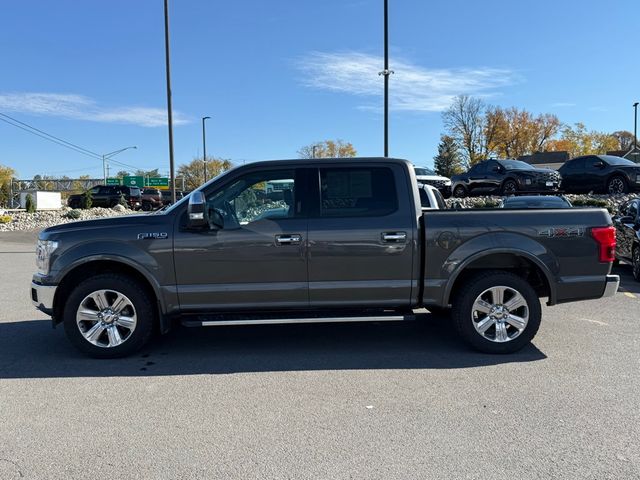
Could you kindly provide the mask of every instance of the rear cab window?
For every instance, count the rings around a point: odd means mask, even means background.
[[[320,167],[320,217],[362,217],[390,215],[398,210],[398,199],[393,171],[388,167],[365,167],[352,167],[342,168]]]

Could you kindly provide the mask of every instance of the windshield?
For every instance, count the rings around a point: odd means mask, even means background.
[[[426,167],[414,167],[415,173],[418,176],[423,176],[436,175],[436,173],[432,170]]]
[[[602,155],[604,156],[600,156],[600,158],[610,165],[616,165],[625,166],[623,165],[632,166],[640,166],[632,161],[624,158],[610,155]]]
[[[505,170],[530,170],[536,168],[526,162],[515,160],[506,160],[504,161],[500,161],[499,163],[504,166]]]

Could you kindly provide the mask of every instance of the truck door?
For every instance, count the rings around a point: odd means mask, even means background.
[[[412,278],[418,273],[413,271],[416,227],[413,200],[408,191],[411,186],[402,165],[390,164],[361,165],[344,163],[323,166],[318,169],[312,192],[316,202],[310,206],[309,235],[309,286],[310,306],[317,307],[409,306],[413,285]]]
[[[204,191],[209,219],[223,222],[222,228],[213,227],[198,231],[191,231],[186,228],[186,207],[176,224],[174,236],[174,256],[178,295],[182,311],[202,311],[268,308],[306,308],[308,304],[307,251],[307,217],[302,196],[306,189],[304,183],[307,177],[305,169],[280,168],[272,167],[267,169],[263,166],[229,178],[222,185],[214,183],[208,191]]]

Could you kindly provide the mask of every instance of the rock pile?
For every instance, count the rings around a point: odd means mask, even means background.
[[[73,209],[64,206],[62,209],[53,211],[37,211],[31,214],[24,211],[9,211],[5,213],[11,217],[11,221],[7,223],[0,223],[0,232],[5,231],[38,231],[54,225],[81,220],[86,220],[123,215],[138,213],[130,210],[126,210],[103,208],[79,209],[74,211],[79,213],[79,218],[68,218],[66,214]]]

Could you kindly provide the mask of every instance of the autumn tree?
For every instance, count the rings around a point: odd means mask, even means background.
[[[438,154],[434,158],[434,168],[436,173],[442,176],[449,177],[462,172],[463,168],[462,168],[460,156],[458,151],[458,147],[455,141],[451,136],[443,135],[438,146]]]
[[[297,152],[299,158],[344,158],[357,156],[357,151],[351,143],[339,139],[337,140],[327,140],[311,144],[300,148]]]
[[[617,149],[619,145],[619,141],[614,135],[602,132],[594,131],[589,131],[583,123],[576,123],[572,126],[566,124],[562,130],[560,139],[548,142],[548,151],[568,151],[571,157],[575,157],[585,155],[591,155],[604,154],[608,151]]]
[[[0,205],[4,206],[8,206],[10,193],[11,189],[11,182],[15,175],[15,171],[11,168],[7,166],[0,165]]]
[[[204,183],[204,163],[202,158],[194,158],[190,163],[180,165],[177,171],[176,177],[184,178],[185,189],[190,190],[196,189]],[[233,167],[233,165],[231,161],[227,159],[220,159],[207,156],[207,179],[213,178],[223,172]]]

